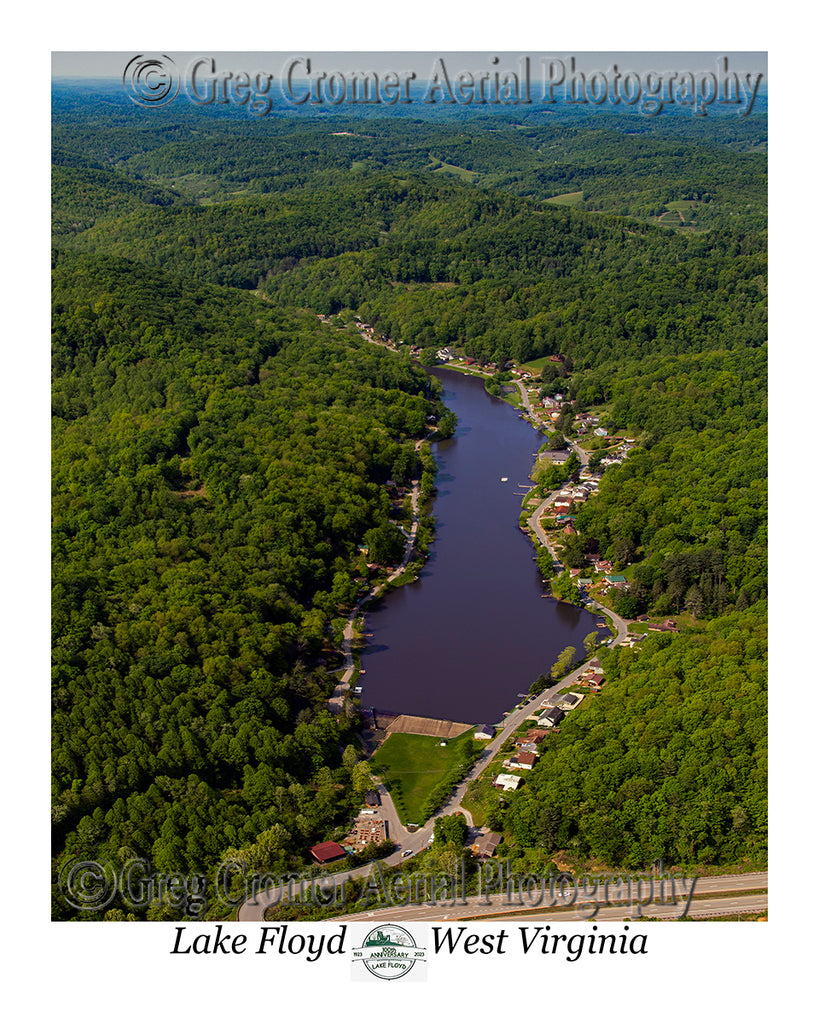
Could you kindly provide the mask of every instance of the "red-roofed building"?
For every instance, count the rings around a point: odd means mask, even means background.
[[[347,856],[346,852],[341,845],[333,841],[323,842],[309,849],[309,851],[312,857],[320,864],[325,864],[329,862]]]

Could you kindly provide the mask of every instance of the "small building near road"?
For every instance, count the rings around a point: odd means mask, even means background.
[[[478,837],[475,843],[470,848],[474,856],[481,858],[490,857],[494,856],[498,845],[502,840],[502,836],[495,832],[488,832]]]
[[[519,747],[531,745],[537,746],[549,735],[546,729],[533,729],[528,730],[524,735],[515,738],[515,744]]]
[[[517,789],[522,781],[520,777],[502,773],[497,776],[493,782],[493,787],[508,791],[512,791]]]
[[[367,807],[378,807],[381,803],[380,797],[377,791],[372,789],[365,792],[365,803]]]
[[[327,841],[310,848],[309,852],[316,862],[322,865],[347,856],[346,852],[342,846],[336,842],[332,841]]]
[[[548,728],[552,728],[558,725],[565,716],[564,712],[558,708],[551,708],[538,719],[538,725]]]
[[[473,735],[474,739],[479,740],[489,740],[494,738],[496,731],[494,727],[486,724],[482,724],[477,727]]]

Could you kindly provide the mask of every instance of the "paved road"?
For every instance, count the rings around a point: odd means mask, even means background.
[[[512,920],[521,924],[545,920],[552,922],[593,920],[597,922],[610,921],[635,920],[638,916],[636,909],[630,906],[601,906],[592,917],[591,908],[562,910],[552,909],[533,910],[530,906],[518,911],[512,906],[505,906],[499,902],[489,907],[472,906],[396,907],[332,919],[338,921],[391,922],[440,922],[474,920]],[[693,898],[685,916],[693,918],[730,917],[765,911],[769,908],[767,894],[746,896],[719,896],[706,899]],[[677,919],[683,915],[685,904],[679,900],[676,905],[647,903],[641,910],[646,918]]]
[[[437,905],[392,906],[339,917],[333,920],[377,922],[386,921],[447,921],[477,919],[491,920],[513,916],[522,923],[544,919],[564,921],[588,920],[594,911],[593,897],[583,902],[579,897],[574,906],[558,907],[537,906],[537,896],[525,903],[504,898],[499,894],[486,897],[471,896],[455,902],[440,901]],[[697,878],[690,903],[691,878],[681,885],[675,876],[675,889],[666,888],[666,902],[645,902],[642,911],[646,917],[679,918],[685,912],[690,917],[733,916],[767,909],[768,900],[767,893],[747,894],[749,890],[767,889],[768,879],[767,872]],[[639,916],[636,904],[619,902],[613,906],[614,899],[601,893],[597,900],[599,908],[594,916],[595,921],[620,920]]]
[[[562,566],[558,555],[551,543],[550,539],[540,525],[540,520],[546,509],[553,501],[558,492],[554,490],[537,507],[527,521],[528,525],[532,530],[540,543],[548,549],[552,556],[554,562]],[[588,606],[591,611],[601,611],[610,618],[615,628],[615,636],[611,641],[611,646],[622,643],[628,636],[628,622],[606,606],[596,601],[590,601]]]

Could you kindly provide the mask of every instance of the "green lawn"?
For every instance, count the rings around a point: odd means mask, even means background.
[[[450,174],[459,178],[468,183],[472,183],[478,172],[471,171],[465,168],[447,163],[442,163],[433,169],[437,173],[441,173]]]
[[[543,356],[520,365],[522,369],[533,373],[542,370],[550,361],[548,356]]]
[[[583,191],[576,191],[562,194],[548,198],[546,202],[556,205],[569,206],[574,206],[579,204],[583,199]]]
[[[448,741],[444,748],[438,738],[405,733],[392,733],[377,751],[370,762],[373,774],[380,776],[391,793],[402,822],[406,825],[410,823],[423,824],[421,816],[423,805],[432,789],[443,779],[446,774],[463,760],[463,739],[471,739],[471,729]]]

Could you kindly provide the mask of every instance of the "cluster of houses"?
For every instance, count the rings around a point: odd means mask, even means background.
[[[514,741],[516,749],[515,754],[504,760],[502,767],[508,771],[497,775],[493,782],[493,786],[504,791],[512,791],[518,788],[522,780],[521,776],[508,774],[513,771],[527,771],[532,769],[536,763],[539,755],[538,748],[548,734],[548,728],[540,727],[540,722],[538,728],[531,728],[525,733],[515,737]]]
[[[595,573],[603,573],[602,582],[606,594],[611,590],[621,590],[627,587],[627,580],[625,576],[612,571],[613,567],[612,563],[595,555],[587,555],[587,560],[591,565],[591,571]],[[573,568],[569,570],[572,581],[580,588],[591,585],[593,581],[583,575],[590,570],[581,568]]]
[[[585,434],[594,429],[596,436],[607,436],[607,431],[598,426],[600,421],[598,416],[583,412],[575,414],[573,421],[573,427],[578,434]],[[602,430],[602,434],[597,432]]]
[[[584,694],[571,692],[564,694],[560,694],[544,701],[536,716],[537,726],[514,738],[515,753],[502,762],[502,768],[506,770],[498,774],[493,781],[494,788],[504,791],[514,791],[520,786],[523,780],[522,776],[510,773],[531,770],[537,762],[539,755],[539,747],[552,729],[557,729],[567,713],[576,708],[584,698]],[[601,663],[595,658],[590,664],[591,669],[599,669]],[[602,686],[602,670],[600,670],[600,678]],[[584,679],[586,685],[593,685]],[[596,673],[592,671],[588,674],[592,676]]]
[[[616,448],[610,449],[602,458],[600,465],[603,469],[622,464],[634,448],[636,444],[636,440],[631,438],[625,438]],[[605,431],[601,434],[598,432],[604,428],[599,428],[594,432],[600,436],[606,436]]]
[[[599,475],[589,474],[586,478],[581,480],[577,485],[566,487],[556,494],[550,506],[547,507],[547,513],[551,511],[559,523],[570,517],[573,510],[588,499],[590,495],[596,492],[599,487]]]
[[[555,421],[560,418],[563,395],[558,393],[553,397],[545,397],[541,402],[542,407],[544,408],[550,420]]]

